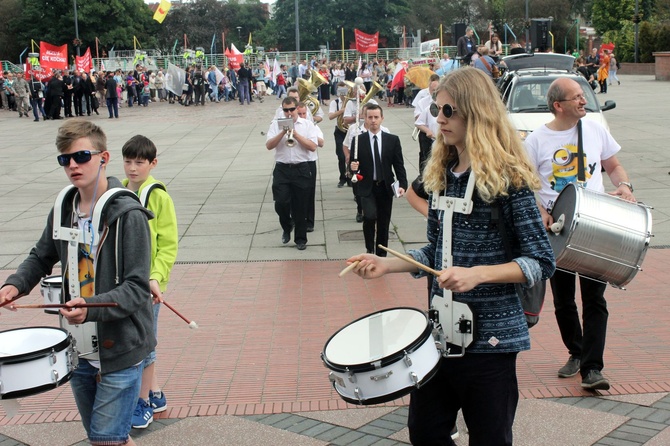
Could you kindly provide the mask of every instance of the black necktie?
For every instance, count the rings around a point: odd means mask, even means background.
[[[374,145],[373,150],[374,148],[375,166],[375,181],[382,181],[383,177],[382,170],[382,164],[380,155],[379,150],[377,135],[373,135]]]

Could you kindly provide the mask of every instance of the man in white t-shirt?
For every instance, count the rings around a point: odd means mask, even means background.
[[[559,194],[567,184],[578,181],[578,122],[582,121],[582,139],[586,188],[601,192],[605,191],[601,172],[603,168],[616,188],[611,194],[634,202],[633,188],[624,169],[615,156],[621,147],[601,124],[585,119],[587,102],[581,87],[575,80],[561,77],[552,83],[547,94],[548,106],[555,119],[533,132],[525,141],[531,161],[535,166],[541,181],[541,189],[539,193],[540,209],[545,227],[549,229],[554,220],[550,212]],[[556,317],[563,341],[570,354],[568,361],[558,372],[558,377],[565,378],[581,373],[583,388],[591,390],[609,390],[609,382],[601,373],[604,366],[603,356],[607,327],[608,312],[604,292],[607,284],[579,276],[582,299],[583,329],[580,323],[575,297],[575,274],[557,270],[551,280]]]

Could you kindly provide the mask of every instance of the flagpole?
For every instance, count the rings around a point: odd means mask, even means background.
[[[345,46],[344,31],[344,27],[342,27],[341,32],[342,50],[342,60],[344,63],[345,55]]]
[[[78,1],[74,0],[74,15],[75,33],[75,37],[77,42],[79,42],[78,21],[77,6],[77,2]],[[78,44],[77,43],[76,48],[77,56],[80,56],[80,45]]]

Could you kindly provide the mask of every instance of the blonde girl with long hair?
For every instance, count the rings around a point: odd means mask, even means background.
[[[415,260],[440,272],[433,285],[432,296],[440,296],[449,289],[454,301],[468,304],[475,315],[474,341],[467,347],[462,357],[442,359],[435,377],[411,394],[408,423],[411,443],[415,445],[454,445],[450,433],[460,408],[468,428],[471,444],[513,445],[512,428],[518,400],[516,369],[517,353],[531,348],[527,324],[514,283],[529,287],[553,274],[556,262],[532,191],[540,185],[518,135],[509,122],[499,95],[490,79],[480,70],[466,67],[452,72],[442,79],[435,93],[431,111],[437,119],[440,131],[424,172],[424,186],[429,194],[464,198],[469,179],[474,174],[475,182],[471,213],[453,213],[453,217],[443,210],[431,208],[428,214],[427,245],[420,249],[407,251]],[[413,265],[397,258],[382,258],[369,254],[361,254],[348,259],[348,263],[359,261],[353,272],[366,279],[378,278],[388,273],[409,272],[416,278],[426,274]],[[442,265],[442,248],[444,235],[451,239],[453,265]],[[511,252],[506,251],[498,222],[506,233]]]

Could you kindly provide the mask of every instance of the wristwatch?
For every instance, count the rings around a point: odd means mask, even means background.
[[[618,186],[624,185],[628,187],[632,193],[633,191],[634,193],[634,189],[631,183],[629,182],[619,182]]]

